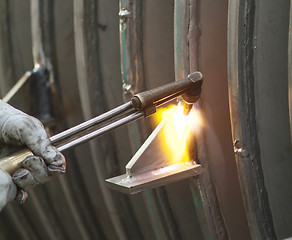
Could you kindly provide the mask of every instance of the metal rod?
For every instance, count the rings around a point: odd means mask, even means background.
[[[63,151],[70,148],[90,140],[96,137],[106,133],[110,131],[126,124],[133,121],[138,119],[144,116],[144,113],[142,112],[136,112],[117,121],[103,127],[95,131],[88,133],[88,134],[81,137],[73,140],[70,142],[60,146],[58,148],[59,151]]]
[[[19,90],[27,81],[30,77],[31,77],[32,73],[31,71],[27,71],[17,82],[3,98],[2,101],[6,102],[6,103],[10,101],[10,100]]]
[[[54,143],[63,139],[70,137],[83,131],[86,129],[111,118],[128,110],[132,108],[132,106],[131,102],[128,102],[107,112],[96,117],[78,125],[62,132],[51,137],[50,140]]]

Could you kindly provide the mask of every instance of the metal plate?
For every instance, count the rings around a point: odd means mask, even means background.
[[[137,175],[129,177],[129,175],[125,174],[115,177],[106,180],[107,186],[115,190],[125,193],[130,194],[134,194],[143,191],[151,189],[171,183],[191,177],[196,176],[202,173],[202,169],[201,165],[197,164],[185,163],[177,163],[165,167]]]

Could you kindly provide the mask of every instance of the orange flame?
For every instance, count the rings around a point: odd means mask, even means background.
[[[165,121],[165,125],[162,129],[162,139],[163,148],[167,153],[172,163],[185,162],[190,161],[189,146],[190,142],[195,129],[202,125],[202,119],[200,114],[198,110],[192,110],[189,115],[183,115],[183,106],[173,105],[166,109],[164,108],[158,110],[156,114],[156,121],[158,124],[161,120]]]

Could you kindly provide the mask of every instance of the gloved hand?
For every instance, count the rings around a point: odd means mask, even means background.
[[[4,206],[5,206],[7,202],[11,201],[16,198],[17,190],[17,188],[13,181],[11,177],[8,173],[4,171],[0,168],[0,212]],[[19,195],[20,199],[22,196],[20,196],[22,194],[19,194]],[[25,195],[24,196],[25,198]]]
[[[16,109],[0,100],[0,155],[7,154],[12,146],[27,146],[35,155],[27,157],[23,162],[23,168],[18,169],[12,176],[12,181],[7,174],[7,173],[2,170],[0,172],[0,210],[5,206],[6,202],[16,198],[20,202],[24,202],[27,196],[26,192],[37,184],[41,184],[49,180],[53,174],[65,173],[65,158],[51,143],[41,122],[35,118],[28,115]],[[16,189],[14,183],[18,186],[18,191],[14,190]],[[6,195],[4,198],[1,194]]]

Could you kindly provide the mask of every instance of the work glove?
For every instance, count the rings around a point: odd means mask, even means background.
[[[53,175],[63,173],[65,172],[65,158],[51,143],[41,122],[35,118],[28,115],[16,109],[0,100],[0,156],[4,156],[11,152],[15,146],[25,146],[31,150],[35,155],[30,156],[25,159],[22,164],[22,168],[18,169],[12,176],[12,179],[6,172],[1,169],[0,174],[0,210],[5,206],[7,202],[16,199],[18,202],[23,203],[27,196],[27,191],[39,184],[47,182]]]

